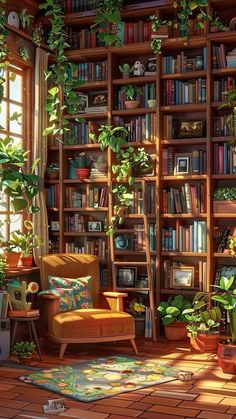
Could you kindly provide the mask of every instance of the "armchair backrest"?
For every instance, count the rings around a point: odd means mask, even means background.
[[[42,290],[49,289],[48,280],[48,276],[55,276],[69,278],[77,278],[89,275],[91,275],[92,279],[92,299],[94,307],[98,307],[100,299],[100,279],[99,262],[97,257],[93,255],[85,254],[78,254],[63,253],[59,254],[52,254],[41,257],[41,267],[40,271],[41,277],[41,284]]]

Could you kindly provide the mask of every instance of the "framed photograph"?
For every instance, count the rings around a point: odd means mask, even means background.
[[[174,174],[190,174],[191,172],[191,154],[183,153],[176,153],[175,155]]]
[[[127,235],[119,235],[114,238],[115,249],[120,250],[132,250],[133,248],[133,239],[131,236]]]
[[[127,268],[123,267],[125,268],[118,268],[117,271],[117,286],[123,288],[129,288],[135,287],[135,283],[137,274],[137,268]]]
[[[193,289],[194,287],[194,267],[190,266],[172,266],[171,269],[170,287],[175,289],[179,289],[186,288]]]
[[[82,113],[86,112],[86,108],[88,107],[88,95],[82,94],[78,94],[78,111]]]
[[[88,232],[101,232],[102,230],[102,222],[100,221],[88,221]]]
[[[176,138],[182,139],[189,138],[199,138],[204,136],[204,133],[205,121],[201,120],[203,121],[178,121],[176,132],[175,134]]]

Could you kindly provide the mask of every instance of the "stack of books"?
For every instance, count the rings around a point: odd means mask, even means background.
[[[98,113],[107,112],[107,106],[89,106],[91,107],[86,107],[85,110],[86,113]]]
[[[92,166],[90,173],[90,179],[106,179],[107,175],[107,173],[106,169],[101,169],[93,168]]]

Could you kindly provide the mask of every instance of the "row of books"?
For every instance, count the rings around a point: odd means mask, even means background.
[[[128,208],[127,213],[130,214],[143,214],[143,196],[142,191],[138,186],[134,186],[132,191],[129,193],[133,196],[130,200],[130,205]],[[146,205],[148,214],[155,214],[156,210],[156,203],[155,199],[156,195],[155,196],[156,190],[155,185],[151,184],[147,184],[146,188],[146,194],[147,200]],[[114,203],[117,204],[117,202]]]
[[[89,189],[88,196],[87,193],[77,189],[76,187],[67,187],[65,190],[65,206],[68,208],[87,208],[85,207],[96,208],[107,207],[108,203],[108,189],[105,185],[104,187],[96,187]]]
[[[137,251],[144,251],[146,250],[145,239],[145,235],[144,231],[139,231],[144,229],[144,225],[142,224],[136,224],[133,226],[134,230],[132,246],[132,250]],[[156,224],[152,223],[148,224],[149,240],[150,251],[155,251],[156,249]]]
[[[226,101],[226,99],[225,92],[228,91],[234,90],[236,86],[236,82],[235,78],[229,76],[226,78],[222,78],[218,80],[214,80],[213,87],[214,85],[214,93],[213,100],[216,101]]]
[[[230,136],[233,129],[233,117],[229,123],[227,121],[227,115],[220,115],[222,116],[218,116],[214,117],[214,136],[218,137],[225,136]]]
[[[148,141],[155,142],[156,136],[155,134],[157,129],[157,118],[155,113],[151,114],[147,114],[144,116],[133,117],[129,117],[128,121],[121,118],[116,118],[117,125],[126,127],[128,134],[125,138],[129,142],[141,142]]]
[[[206,70],[207,68],[206,55],[206,47],[204,47],[203,50],[203,55],[199,55],[194,57],[188,57],[184,51],[182,51],[178,54],[176,58],[172,56],[169,56],[163,57],[162,62],[162,73],[165,74],[170,74],[179,73],[198,70]]]
[[[46,193],[46,204],[48,208],[58,208],[59,206],[59,184],[55,184],[50,186],[45,189]]]
[[[235,174],[236,172],[236,154],[235,149],[233,146],[226,142],[220,144],[216,143],[214,145],[214,173],[217,174]]]
[[[107,60],[103,60],[105,61],[89,62],[81,63],[77,64],[77,68],[73,71],[72,77],[85,82],[90,82],[103,81],[107,80]]]
[[[213,69],[216,68],[222,69],[223,68],[232,68],[236,67],[236,49],[227,52],[226,47],[224,44],[220,44],[220,46],[213,45],[212,56],[212,65]]]
[[[182,225],[179,220],[176,220],[176,227],[166,227],[162,228],[162,251],[185,252],[189,252],[206,253],[206,222],[194,220],[193,224],[188,225]]]
[[[68,125],[69,129],[70,129],[69,134],[65,133],[64,138],[64,144],[69,145],[74,145],[81,144],[81,145],[94,143],[90,140],[89,134],[97,130],[99,127],[97,123],[93,121],[84,121],[80,122],[72,122]]]
[[[148,100],[156,98],[156,87],[155,83],[147,83],[143,86],[141,86],[141,93],[137,95],[137,100],[141,101],[140,102],[140,107],[148,107]],[[120,88],[116,90],[115,95],[115,106],[117,110],[125,109],[125,101],[126,99],[124,94],[121,89],[122,88]]]
[[[207,292],[207,261],[203,261],[199,260],[198,265],[194,264],[194,281],[193,286],[195,290]],[[184,265],[183,265],[179,262],[174,262],[169,259],[165,259],[163,260],[162,269],[162,287],[165,289],[171,289],[171,285],[172,283],[171,279],[172,273],[173,268],[182,268],[180,267],[188,268],[188,266]]]
[[[206,151],[201,149],[196,149],[191,152],[181,153],[175,153],[173,147],[168,147],[162,150],[162,175],[195,174],[202,174],[206,173],[207,162],[206,161]]]
[[[163,105],[167,106],[170,105],[178,105],[194,103],[206,103],[206,78],[199,78],[185,81],[173,80],[165,80],[163,83]]]
[[[108,255],[108,250],[107,245],[105,239],[100,238],[98,239],[89,240],[85,238],[83,242],[83,243],[70,242],[66,242],[65,245],[65,252],[68,253],[79,253],[84,254],[84,253],[98,256],[101,260],[105,261]]]
[[[197,182],[198,183],[192,184],[186,183],[180,187],[176,188],[171,187],[167,189],[163,189],[163,214],[181,214],[188,213],[192,214],[205,213],[205,208],[206,204],[205,199],[205,184]]]
[[[8,291],[0,290],[0,317],[1,319],[5,319],[7,316],[9,301],[9,294],[6,292]]]
[[[94,9],[94,0],[63,0],[63,9],[64,13],[68,14],[73,13],[85,11],[89,11]]]
[[[197,19],[189,19],[188,22],[188,28],[186,31],[181,29],[177,27],[177,29],[173,24],[171,28],[169,28],[169,35],[174,38],[178,38],[181,37],[181,38],[190,36],[202,36],[206,33],[205,26],[202,21],[202,20],[195,18]]]

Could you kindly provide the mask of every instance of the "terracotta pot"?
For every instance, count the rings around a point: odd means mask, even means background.
[[[128,109],[135,109],[139,107],[140,103],[140,101],[138,100],[128,100],[126,101],[125,102],[125,108]]]
[[[21,255],[21,253],[19,252],[5,252],[5,257],[8,269],[9,268],[14,268],[18,267],[19,262]]]
[[[173,341],[183,341],[187,339],[187,331],[186,327],[187,323],[183,322],[175,322],[173,323],[164,327],[165,332],[165,336],[168,340]]]
[[[29,365],[31,364],[32,360],[32,356],[29,356],[25,358],[20,358],[19,356],[18,360],[19,359],[20,364]]]
[[[123,79],[128,79],[130,77],[130,73],[122,73]]]
[[[188,334],[190,338],[190,343],[193,348],[197,351],[204,352],[215,352],[217,351],[219,336],[219,332],[215,333],[209,334],[198,334],[196,338],[194,338]]]
[[[53,180],[57,180],[59,177],[59,171],[49,171],[51,172],[46,172],[47,176],[48,179]]]
[[[226,343],[220,342],[218,346],[218,353],[217,351],[218,358],[218,362],[224,373],[232,374],[236,374],[236,345],[231,343]]]
[[[89,177],[90,172],[90,168],[78,168],[76,169],[77,177],[82,180],[84,179],[88,179]]]
[[[26,256],[28,257],[21,256],[21,263],[23,267],[31,267],[33,262],[33,256],[32,255]]]
[[[210,26],[210,32],[213,33],[219,32],[219,30],[217,26],[211,25]]]

